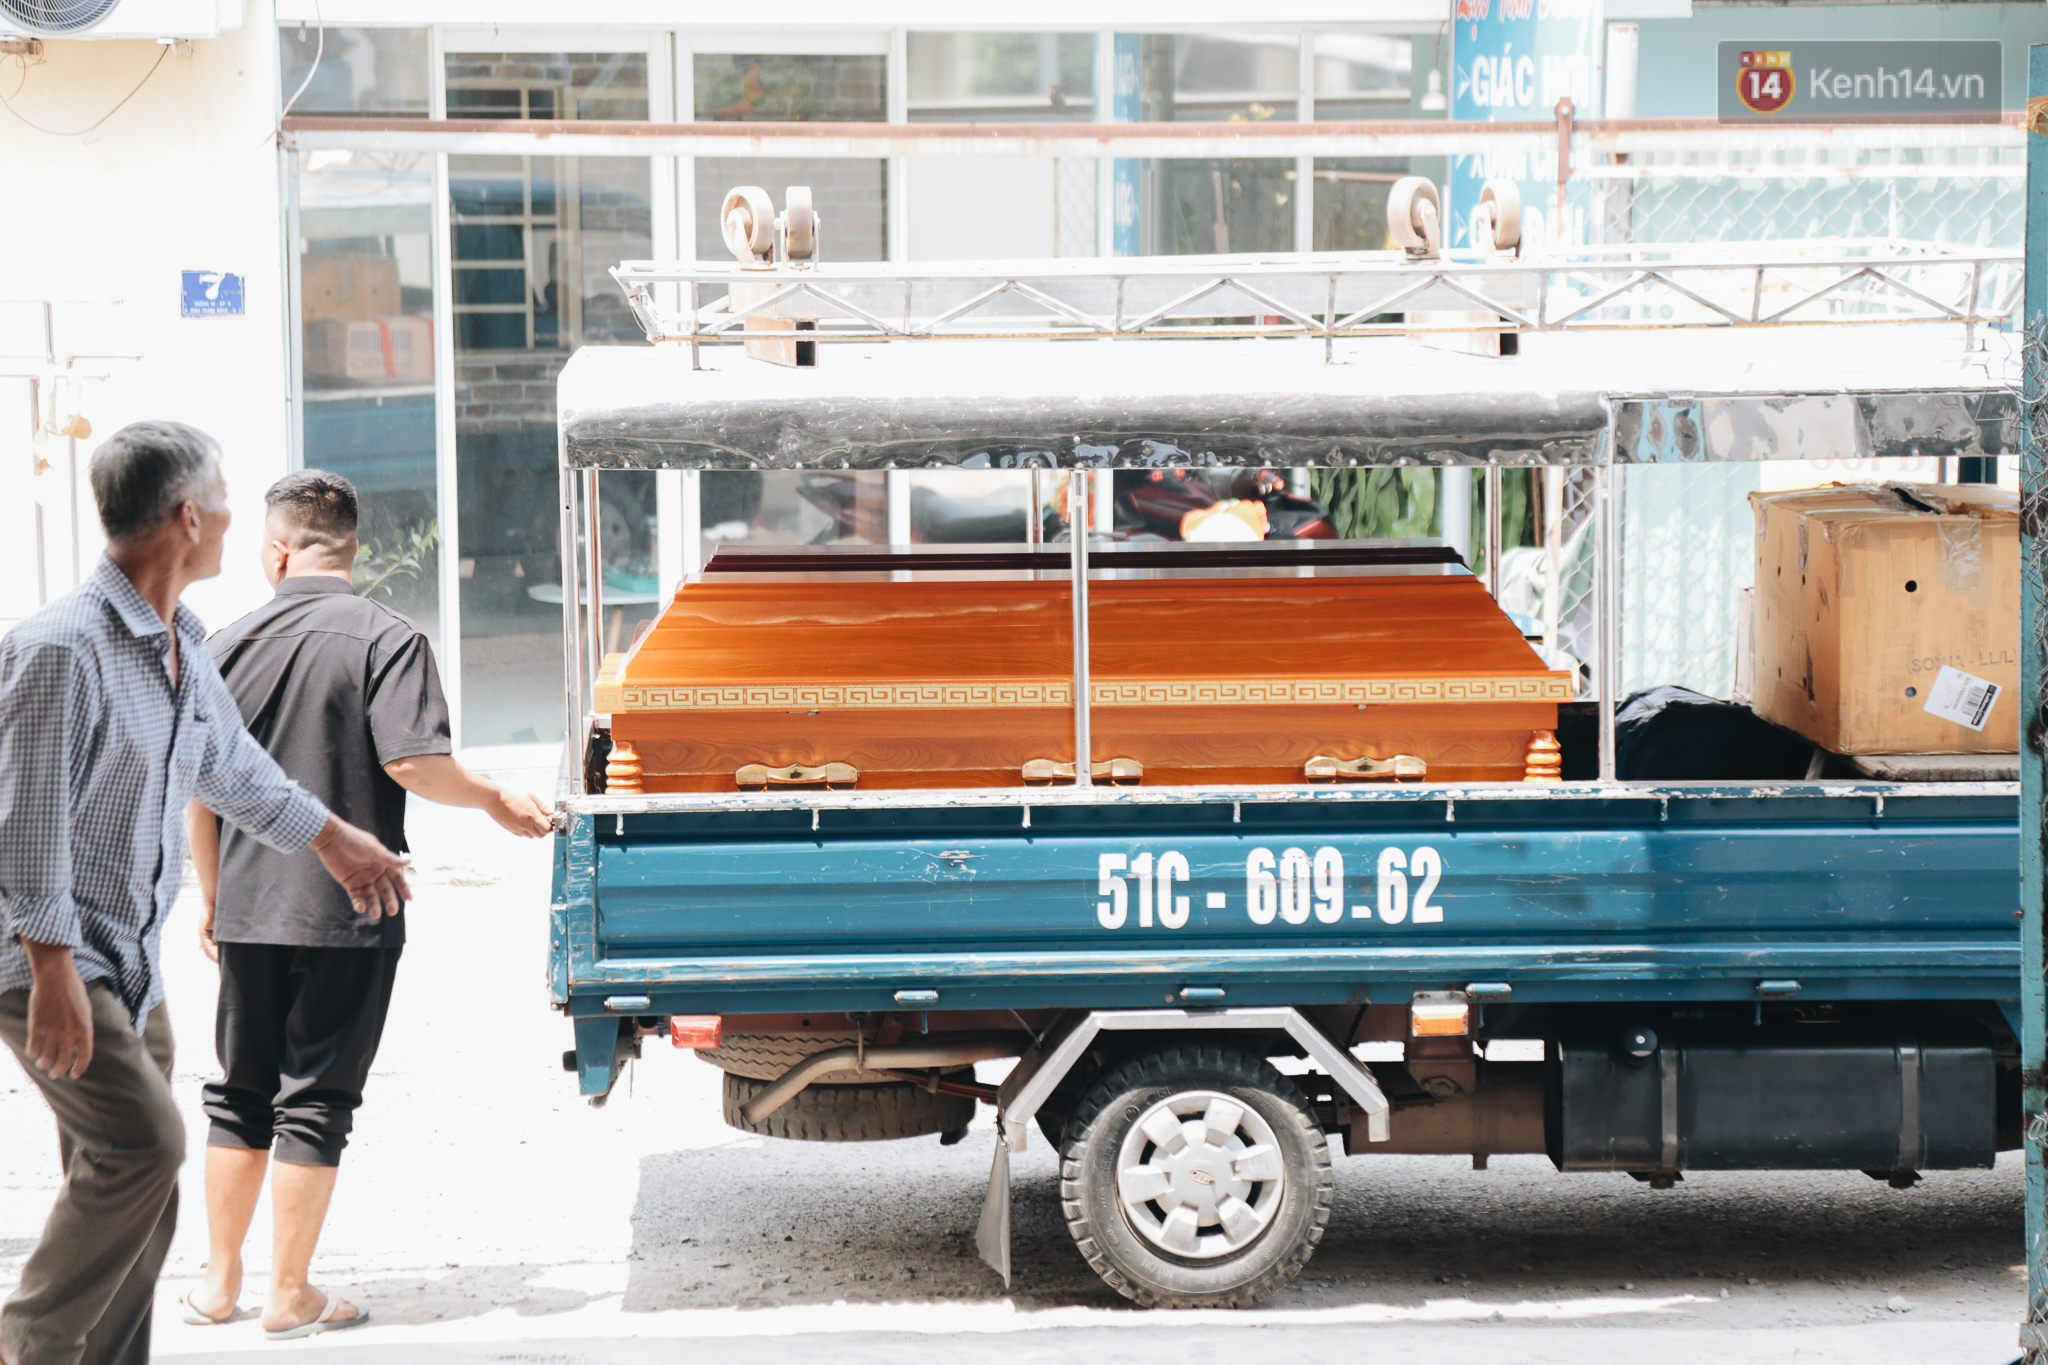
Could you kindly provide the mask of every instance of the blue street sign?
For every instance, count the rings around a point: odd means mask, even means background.
[[[1548,121],[1560,96],[1572,98],[1576,119],[1598,118],[1600,92],[1594,79],[1599,69],[1603,0],[1456,0],[1452,119],[1488,121]],[[1582,244],[1588,239],[1584,181],[1570,185],[1563,234],[1556,229],[1556,153],[1551,149],[1540,153],[1491,153],[1451,156],[1446,214],[1448,246],[1473,246],[1470,222],[1485,181],[1498,178],[1518,182],[1523,205],[1523,241],[1535,247],[1557,241]]]
[[[244,279],[242,275],[217,271],[182,271],[180,310],[181,317],[240,317],[246,314]]]

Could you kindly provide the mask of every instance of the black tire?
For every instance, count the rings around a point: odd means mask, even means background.
[[[947,1132],[968,1127],[977,1106],[973,1098],[931,1093],[910,1082],[849,1085],[813,1086],[803,1090],[757,1124],[747,1122],[740,1108],[766,1088],[769,1082],[727,1073],[723,1079],[723,1112],[726,1123],[747,1132],[796,1140],[833,1142],[880,1141]]]
[[[1051,1150],[1057,1155],[1062,1150],[1068,1121],[1094,1082],[1107,1068],[1096,1066],[1094,1058],[1088,1057],[1077,1063],[1075,1070],[1060,1082],[1034,1116],[1036,1124]]]
[[[857,1045],[859,1035],[850,1031],[791,1034],[725,1034],[718,1048],[697,1050],[697,1057],[731,1074],[761,1080],[776,1080],[814,1053]],[[813,1080],[812,1085],[872,1084],[850,1067],[845,1071],[832,1072]],[[949,1075],[969,1069],[968,1063],[938,1069]]]
[[[1282,1282],[1299,1274],[1324,1235],[1335,1193],[1327,1140],[1301,1091],[1264,1061],[1225,1046],[1182,1045],[1132,1058],[1105,1075],[1082,1100],[1066,1127],[1061,1166],[1061,1202],[1071,1235],[1088,1263],[1112,1288],[1143,1306],[1176,1308],[1249,1305]],[[1171,1255],[1139,1232],[1117,1196],[1117,1166],[1125,1138],[1154,1105],[1189,1091],[1217,1092],[1264,1119],[1278,1151],[1283,1181],[1268,1223],[1243,1249],[1205,1260]]]
[[[697,1050],[698,1058],[731,1074],[762,1080],[775,1080],[816,1052],[857,1045],[857,1035],[851,1031],[790,1034],[725,1034],[718,1048]],[[848,1081],[857,1080],[857,1073],[834,1073],[845,1075]],[[817,1083],[828,1084],[839,1083],[829,1076]]]

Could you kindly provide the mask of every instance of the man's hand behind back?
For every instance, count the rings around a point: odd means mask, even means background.
[[[312,845],[329,874],[349,893],[353,909],[373,922],[387,916],[395,917],[411,894],[404,873],[407,860],[385,848],[374,836],[333,816]]]

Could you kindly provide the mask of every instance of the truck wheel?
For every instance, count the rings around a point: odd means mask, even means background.
[[[697,1057],[731,1074],[762,1080],[775,1080],[817,1052],[856,1046],[859,1036],[852,1032],[817,1032],[801,1034],[726,1034],[718,1048],[697,1050]],[[843,1085],[863,1083],[859,1071],[849,1070],[829,1073],[813,1081],[812,1085]],[[943,1073],[950,1074],[968,1070],[968,1064],[939,1068]]]
[[[805,1088],[758,1124],[748,1123],[741,1108],[768,1086],[769,1082],[728,1073],[723,1077],[723,1112],[726,1123],[744,1131],[782,1138],[824,1142],[880,1141],[966,1129],[975,1113],[976,1102],[973,1098],[932,1093],[910,1082],[815,1086]]]
[[[816,1052],[855,1046],[858,1036],[851,1031],[790,1034],[726,1034],[717,1048],[697,1050],[699,1058],[731,1074],[762,1080],[774,1080]],[[829,1076],[819,1083],[834,1084],[834,1080]],[[837,1073],[852,1077],[858,1073]]]
[[[1061,1197],[1069,1229],[1084,1257],[1109,1285],[1141,1305],[1164,1307],[1245,1306],[1301,1271],[1324,1234],[1334,1196],[1328,1144],[1301,1091],[1264,1061],[1224,1047],[1188,1045],[1136,1057],[1107,1074],[1087,1094],[1069,1122],[1062,1154]]]

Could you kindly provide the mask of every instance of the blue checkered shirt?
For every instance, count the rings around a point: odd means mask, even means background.
[[[161,927],[180,889],[185,852],[184,809],[193,798],[262,841],[287,853],[307,847],[329,819],[325,805],[289,779],[249,733],[204,644],[204,627],[186,606],[176,608],[179,678],[173,687],[167,667],[170,638],[163,621],[115,563],[103,557],[85,582],[0,637],[0,992],[29,988],[32,978],[20,938],[71,948],[82,979],[110,981],[138,1028],[163,997],[160,951]]]

